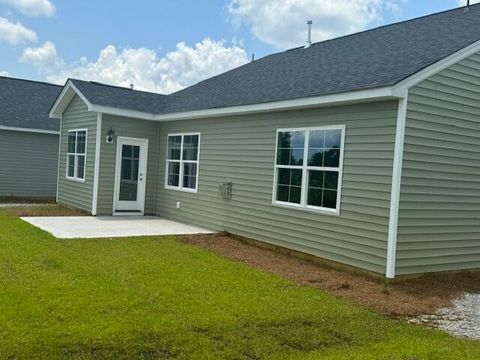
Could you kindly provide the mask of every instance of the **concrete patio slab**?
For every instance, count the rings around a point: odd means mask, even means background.
[[[150,216],[117,216],[101,217],[81,216],[79,217],[22,217],[23,220],[50,233],[55,237],[64,239],[85,238],[119,237],[140,236],[169,235],[204,234],[212,233],[212,231],[199,227],[184,224],[177,222]]]

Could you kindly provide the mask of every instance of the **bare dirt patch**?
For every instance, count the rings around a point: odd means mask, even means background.
[[[451,306],[454,300],[459,297],[465,292],[480,292],[480,272],[468,271],[453,273],[428,274],[415,278],[399,280],[389,283],[382,279],[355,272],[336,269],[330,266],[304,259],[286,252],[255,245],[244,239],[224,234],[214,235],[191,235],[179,237],[182,241],[209,249],[222,256],[243,262],[254,267],[269,271],[294,281],[299,284],[318,288],[341,298],[347,299],[357,304],[374,310],[386,315],[401,318],[435,313],[440,309]]]
[[[0,204],[55,204],[55,199],[53,198],[36,198],[24,197],[9,196],[5,197],[0,197]]]
[[[24,204],[18,205],[18,204],[6,207],[1,207],[0,210],[10,215],[15,216],[21,217],[36,216],[83,216],[88,214],[81,210],[54,203],[48,203],[46,204]]]

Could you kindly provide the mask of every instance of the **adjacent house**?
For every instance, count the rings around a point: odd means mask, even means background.
[[[475,5],[399,23],[270,55],[167,96],[71,79],[66,84],[50,112],[51,117],[61,119],[58,201],[89,211],[94,215],[150,214],[228,232],[393,277],[397,275],[476,268],[480,267],[480,5]]]
[[[57,186],[57,173],[59,128],[60,124],[58,120],[49,118],[48,111],[63,87],[46,83],[6,77],[0,77],[0,197],[55,198]]]

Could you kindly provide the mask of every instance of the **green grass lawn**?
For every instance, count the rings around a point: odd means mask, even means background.
[[[440,332],[404,324],[356,307],[312,288],[302,287],[278,277],[217,256],[205,250],[177,242],[173,237],[84,240],[58,240],[15,217],[0,214],[0,359],[160,359],[167,358],[190,359],[465,359],[479,359],[480,343],[452,338]]]

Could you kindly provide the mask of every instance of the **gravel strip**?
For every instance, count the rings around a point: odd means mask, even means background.
[[[410,323],[429,325],[433,326],[445,331],[453,336],[469,338],[475,340],[480,340],[480,294],[464,294],[464,296],[456,300],[451,308],[441,309],[436,315],[423,315],[409,320]]]

